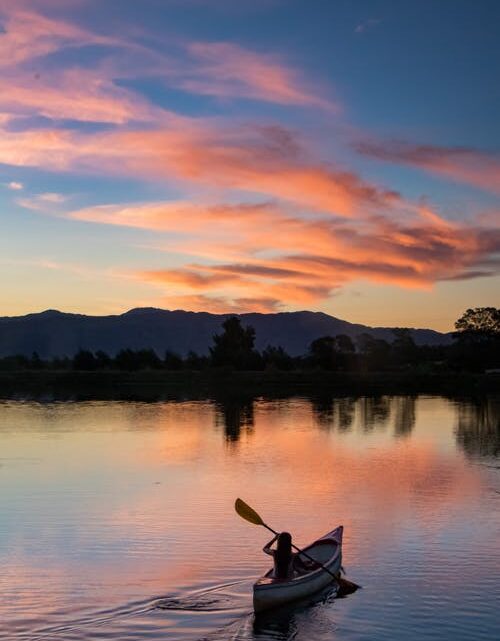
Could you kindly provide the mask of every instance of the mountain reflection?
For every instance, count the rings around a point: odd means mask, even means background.
[[[498,456],[500,452],[500,398],[491,397],[474,400],[457,401],[457,421],[456,434],[457,442],[469,456]]]

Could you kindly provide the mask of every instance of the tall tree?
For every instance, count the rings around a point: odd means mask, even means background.
[[[337,364],[337,359],[338,353],[336,347],[336,339],[331,336],[323,336],[312,341],[309,348],[311,359],[314,364],[326,370],[332,370],[336,368]]]
[[[223,332],[213,336],[214,345],[210,349],[212,363],[216,366],[229,366],[238,369],[256,369],[260,367],[260,355],[254,350],[255,334],[255,330],[252,326],[243,327],[239,318],[235,316],[229,318],[222,324]]]
[[[481,308],[469,308],[455,323],[455,327],[458,335],[462,332],[477,332],[485,336],[500,336],[500,309],[492,307],[483,307]]]

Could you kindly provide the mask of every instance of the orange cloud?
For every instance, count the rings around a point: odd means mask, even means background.
[[[431,211],[420,221],[400,223],[379,217],[372,217],[359,222],[342,223],[329,217],[301,218],[292,216],[275,205],[263,204],[222,206],[206,206],[170,202],[130,206],[97,207],[69,213],[70,218],[103,223],[147,228],[169,234],[182,232],[182,237],[170,238],[169,247],[178,253],[206,253],[205,262],[187,263],[179,268],[140,271],[136,277],[161,287],[171,301],[181,302],[190,309],[211,309],[219,311],[233,311],[244,302],[246,311],[257,309],[274,310],[285,304],[306,305],[328,298],[339,287],[354,280],[365,280],[408,287],[428,288],[440,280],[463,279],[492,275],[499,269],[491,261],[500,248],[500,229],[447,223]]]
[[[159,176],[176,176],[180,179],[268,195],[315,209],[343,216],[353,216],[361,207],[366,210],[384,206],[390,209],[402,201],[396,192],[380,188],[367,182],[353,173],[309,159],[305,151],[301,149],[289,131],[279,127],[221,130],[198,126],[189,130],[127,132],[109,136],[104,143],[110,148],[119,147],[125,155],[128,149],[134,149],[134,155],[122,159],[130,171]]]

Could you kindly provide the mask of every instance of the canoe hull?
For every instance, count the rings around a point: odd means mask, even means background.
[[[307,597],[323,589],[334,580],[330,574],[321,568],[317,570],[294,578],[288,581],[278,581],[270,578],[270,571],[254,584],[253,598],[254,610],[257,613],[287,604]],[[342,559],[341,549],[343,528],[340,526],[309,546],[304,550],[323,564],[333,574],[337,574],[340,570]],[[328,545],[331,545],[331,553],[326,560],[321,558]]]

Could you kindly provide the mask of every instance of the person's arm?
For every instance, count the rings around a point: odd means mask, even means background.
[[[278,537],[278,534],[276,534],[271,541],[270,541],[265,545],[263,549],[264,553],[271,555],[273,555],[274,551],[271,548],[272,544],[275,542]]]

